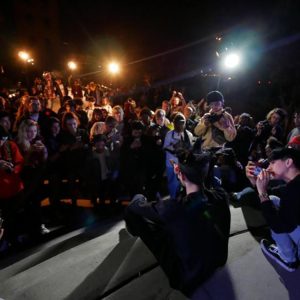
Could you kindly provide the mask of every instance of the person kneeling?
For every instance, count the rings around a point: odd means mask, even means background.
[[[246,168],[246,174],[253,186],[256,186],[260,201],[263,214],[271,230],[272,237],[276,245],[265,239],[261,239],[261,247],[263,252],[287,271],[291,272],[295,271],[299,264],[300,254],[300,200],[299,196],[300,190],[300,151],[292,148],[281,148],[273,150],[268,160],[270,163],[268,169],[262,169],[258,175],[255,174],[255,165],[249,162]],[[269,180],[283,180],[285,184],[269,189],[268,189]]]
[[[177,175],[179,180],[186,191],[184,195],[172,200],[162,200],[158,202],[150,202],[142,195],[136,195],[129,205],[125,213],[125,219],[127,228],[130,233],[141,238],[152,252],[168,277],[171,287],[178,289],[188,296],[192,295],[195,290],[220,266],[225,265],[228,254],[228,243],[230,224],[230,213],[226,193],[221,189],[210,190],[205,188],[204,183],[209,169],[210,157],[207,153],[194,154],[186,151],[179,159],[178,165],[174,164],[174,171]]]

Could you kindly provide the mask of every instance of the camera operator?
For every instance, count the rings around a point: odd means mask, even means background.
[[[256,187],[261,204],[261,208],[264,216],[271,230],[272,239],[276,242],[276,245],[265,239],[261,240],[261,247],[263,252],[270,258],[276,262],[287,271],[292,272],[299,266],[300,252],[300,202],[298,197],[300,190],[300,151],[290,148],[278,148],[273,150],[268,159],[270,163],[266,169],[262,169],[257,175],[255,163],[249,162],[246,168],[246,175],[253,186]],[[285,183],[269,189],[269,181],[279,180]]]
[[[227,112],[223,109],[224,105],[224,98],[222,94],[218,91],[212,91],[206,96],[206,101],[210,109],[208,113],[204,114],[200,120],[194,131],[195,135],[201,137],[203,141],[202,145],[202,149],[209,149],[224,146],[227,141],[229,142],[234,140],[236,136],[236,130],[232,116]]]
[[[281,142],[284,142],[284,125],[287,114],[282,108],[274,108],[267,114],[266,119],[257,123],[256,128],[256,134],[250,147],[250,153],[255,152],[263,158],[266,158],[265,148],[268,138],[273,136],[274,137]]]

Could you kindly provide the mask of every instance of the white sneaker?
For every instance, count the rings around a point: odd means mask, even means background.
[[[41,234],[44,235],[50,233],[50,230],[47,228],[46,228],[45,224],[41,224],[40,231]]]

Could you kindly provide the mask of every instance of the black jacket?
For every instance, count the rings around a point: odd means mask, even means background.
[[[278,196],[280,199],[280,206],[279,210],[274,207],[272,201],[266,201],[261,204],[262,210],[265,217],[270,227],[274,232],[279,233],[288,233],[293,231],[296,227],[300,225],[300,197],[299,199],[300,191],[300,174],[292,180],[286,184],[273,188],[268,191],[268,194]]]
[[[154,205],[136,205],[132,203],[135,208],[128,207],[126,219],[127,225],[130,230],[134,226],[136,227],[129,231],[135,235],[139,235],[156,257],[162,268],[168,277],[172,287],[180,290],[188,296],[217,269],[216,268],[225,264],[227,259],[228,251],[228,242],[230,226],[230,213],[227,199],[227,195],[224,190],[219,189],[207,191],[204,194],[200,192],[190,194],[177,200],[161,201]],[[151,221],[151,229],[146,229],[144,225],[138,221],[138,216],[142,216]],[[130,216],[135,218],[136,222],[131,222]],[[153,230],[154,223],[158,226]]]

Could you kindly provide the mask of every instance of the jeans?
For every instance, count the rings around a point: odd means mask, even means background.
[[[175,175],[173,166],[169,167],[168,165],[166,168],[166,169],[168,184],[168,189],[172,200],[176,198],[176,195],[180,185],[179,181],[177,178],[176,173]]]
[[[300,226],[297,226],[292,232],[286,233],[275,233],[275,232],[271,230],[272,237],[276,243],[277,246],[281,257],[288,262],[295,262],[298,258],[300,261]],[[276,196],[270,196],[270,200],[272,201],[274,206],[279,209],[280,204],[280,200],[281,199]]]

